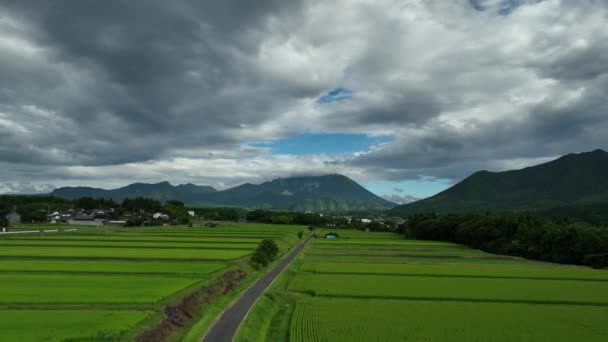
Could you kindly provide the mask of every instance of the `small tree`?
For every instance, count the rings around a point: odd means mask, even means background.
[[[257,269],[267,266],[278,255],[279,249],[275,241],[271,239],[263,239],[253,254],[251,258],[251,262],[253,266]]]
[[[299,232],[298,233],[298,238],[301,240],[303,236],[303,232],[301,231]]]

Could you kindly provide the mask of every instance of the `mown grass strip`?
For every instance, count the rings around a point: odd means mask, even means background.
[[[356,299],[402,300],[415,301],[428,301],[451,302],[491,303],[531,304],[542,305],[563,305],[586,306],[608,307],[608,302],[593,302],[581,301],[559,300],[540,300],[528,299],[524,300],[516,299],[477,298],[438,297],[432,296],[412,296],[366,295],[326,294],[315,294],[311,297],[339,298]],[[305,291],[303,294],[307,294]]]
[[[55,247],[66,248],[107,248],[111,249],[114,248],[118,249],[120,248],[143,249],[173,249],[205,250],[236,250],[249,251],[253,250],[258,246],[255,244],[241,245],[237,247],[236,245],[216,246],[211,245],[203,246],[184,246],[164,245],[160,244],[156,245],[128,244],[113,245],[109,244],[104,245],[98,244],[93,244],[89,245],[85,244],[46,244],[42,243],[40,244],[20,244],[10,245],[10,247],[18,246],[23,247],[51,248]]]
[[[303,272],[303,274],[309,274],[340,275],[362,275],[385,276],[414,277],[450,278],[462,278],[485,279],[508,279],[531,280],[556,280],[579,281],[604,282],[608,282],[608,279],[600,278],[582,278],[560,277],[544,277],[522,276],[508,276],[476,275],[465,275],[467,274],[460,275],[438,274],[429,273],[411,274],[395,273],[363,272],[335,272],[313,271],[308,272]]]
[[[442,275],[465,276],[501,277],[576,280],[608,280],[608,272],[582,267],[575,267],[555,265],[478,265],[462,264],[436,265],[404,264],[400,263],[390,264],[373,264],[365,262],[356,263],[332,262],[309,262],[300,265],[300,271],[318,273],[362,274],[407,275]]]
[[[464,341],[491,341],[495,342],[536,341],[569,342],[573,341],[604,342],[608,333],[608,325],[605,324],[608,311],[607,307],[514,304],[510,303],[487,303],[351,299],[337,298],[311,298],[298,301],[297,307],[306,306],[315,313],[315,329],[320,337],[317,341],[434,341],[441,342]],[[290,336],[292,341],[302,341],[309,321],[294,321]]]
[[[78,247],[49,247],[45,248],[33,247],[5,246],[0,249],[0,258],[22,258],[26,259],[37,258],[60,259],[71,258],[94,259],[100,258],[107,259],[131,260],[142,259],[146,260],[157,259],[201,260],[234,260],[245,256],[251,254],[251,250],[207,250],[199,249],[195,250],[189,249],[142,249],[120,248],[106,248],[98,247],[94,248]]]
[[[89,311],[55,310],[51,311],[43,310],[0,310],[0,332],[3,341],[37,342],[42,341],[104,341],[116,340],[126,331],[132,328],[152,314],[145,311],[126,311],[104,310]]]
[[[192,285],[201,282],[201,278],[196,279],[161,277],[134,277],[99,275],[74,276],[58,275],[14,275],[0,274],[0,303],[5,305],[54,303],[67,304],[101,304],[105,303],[126,304],[147,304],[156,303],[168,296]]]
[[[0,239],[0,245],[9,245],[16,241],[15,244],[26,243],[32,243],[32,241],[40,242],[41,244],[46,243],[50,245],[55,242],[60,243],[67,243],[72,242],[77,243],[82,242],[89,243],[96,242],[101,246],[112,243],[142,243],[144,244],[149,243],[176,244],[176,247],[181,247],[181,245],[198,244],[202,245],[211,244],[215,244],[238,245],[242,244],[249,245],[257,245],[261,239],[245,239],[241,238],[229,239],[193,239],[171,240],[157,238],[159,239],[129,239],[100,236],[93,238],[73,238],[75,239],[45,237],[27,238],[19,237],[21,238]]]
[[[439,298],[476,298],[486,300],[490,299],[512,301],[540,301],[582,303],[608,303],[608,294],[606,281],[583,281],[532,279],[521,280],[517,279],[459,278],[455,277],[445,281],[439,281],[434,277],[426,277],[422,276],[410,277],[406,280],[401,276],[382,276],[381,280],[377,275],[336,275],[314,274],[297,274],[289,285],[288,290],[329,296],[361,296],[380,297],[385,296],[392,297]]]
[[[384,253],[380,254],[364,253],[318,253],[312,252],[307,254],[314,257],[372,257],[370,258],[379,257],[411,258],[443,259],[468,259],[491,260],[518,260],[523,258],[510,256],[490,255],[486,256],[478,255],[462,255],[448,254],[444,255],[422,254]]]

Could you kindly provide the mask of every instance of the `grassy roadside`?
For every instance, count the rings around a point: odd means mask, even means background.
[[[310,243],[300,253],[294,260],[279,276],[274,282],[255,303],[239,327],[236,333],[233,341],[238,342],[263,341],[285,341],[289,340],[289,336],[291,321],[295,309],[296,299],[300,295],[284,292],[291,279],[295,276],[296,272],[302,264],[302,259],[310,248]]]
[[[276,240],[282,254],[270,265],[265,269],[257,271],[248,263],[249,257],[241,259],[228,269],[224,269],[219,275],[227,271],[236,270],[244,271],[247,275],[230,291],[223,295],[214,297],[211,301],[205,303],[185,326],[177,328],[167,340],[171,342],[183,341],[190,342],[198,342],[205,333],[223,311],[231,304],[249,287],[264,274],[284,258],[300,241],[295,235],[290,235]],[[152,321],[148,320],[136,330],[139,333],[157,324],[163,317],[162,312],[158,312]],[[181,295],[174,297],[173,305],[176,303],[187,295],[183,293]],[[129,334],[125,340],[131,340],[138,334]],[[307,230],[304,235],[307,236],[309,232]],[[302,231],[306,230],[303,226]]]

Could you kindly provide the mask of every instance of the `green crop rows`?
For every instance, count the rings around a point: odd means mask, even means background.
[[[237,335],[236,341],[507,341],[608,341],[608,270],[559,265],[491,254],[450,243],[406,240],[399,234],[341,231],[337,240],[322,239],[323,231],[305,250],[294,264],[288,268],[252,309]]]
[[[475,341],[603,341],[608,334],[608,327],[605,323],[608,316],[608,307],[536,305],[505,303],[481,303],[426,301],[363,300],[314,298],[298,301],[290,330],[291,340],[299,342],[326,341]]]
[[[212,281],[228,270],[244,267],[243,258],[247,258],[264,238],[274,238],[284,252],[297,242],[296,233],[304,227],[248,224],[232,224],[213,228],[203,227],[158,227],[134,229],[83,228],[76,231],[53,233],[35,233],[0,237],[0,341],[109,341],[132,340],[138,333],[156,324],[162,317],[162,307],[178,303],[184,296]],[[22,225],[21,230],[49,229],[53,227]],[[209,312],[220,313],[220,307]]]

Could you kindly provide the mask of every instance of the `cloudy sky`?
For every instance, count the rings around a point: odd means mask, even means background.
[[[297,1],[293,0],[223,1],[0,1],[0,193],[42,192],[64,185],[86,185],[112,188],[138,181],[206,184],[221,188],[293,175],[340,173],[351,177],[377,193],[395,197],[427,197],[480,169],[497,171],[537,164],[563,154],[608,147],[608,2],[603,0],[375,0]]]

